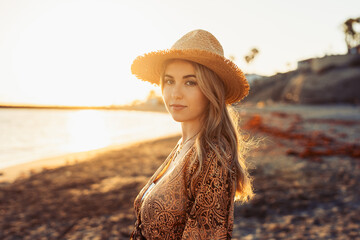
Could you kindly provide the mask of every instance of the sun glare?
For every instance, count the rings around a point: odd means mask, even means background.
[[[98,4],[79,1],[75,3],[62,2],[38,16],[33,22],[29,23],[16,42],[12,58],[13,70],[24,101],[39,104],[102,106],[107,105],[116,105],[129,103],[136,99],[144,99],[152,88],[149,84],[145,84],[131,75],[130,66],[138,51],[136,41],[142,41],[135,34],[131,35],[138,23],[132,22],[136,25],[129,26],[128,21],[133,19],[144,23],[144,20],[130,8],[122,7],[120,11],[111,8],[112,4]]]
[[[92,110],[80,110],[79,112],[73,113],[69,116],[68,123],[68,137],[69,135],[67,146],[65,150],[73,152],[86,151],[101,148],[110,145],[111,141],[108,127],[107,126],[105,120],[99,112]]]

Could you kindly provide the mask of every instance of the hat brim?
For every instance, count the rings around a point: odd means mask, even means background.
[[[195,49],[180,50],[176,49],[171,49],[169,50],[163,50],[151,52],[141,56],[138,56],[133,62],[131,68],[132,73],[139,79],[155,84],[159,85],[162,66],[165,61],[169,59],[181,59],[195,62],[207,67],[216,73],[224,83],[226,95],[225,98],[228,105],[239,101],[248,95],[249,89],[249,85],[243,72],[231,61],[219,55],[207,51]]]

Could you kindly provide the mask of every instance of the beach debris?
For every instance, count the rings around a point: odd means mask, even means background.
[[[287,154],[298,156],[302,158],[308,158],[314,161],[321,161],[320,157],[325,156],[347,156],[360,159],[360,143],[353,143],[343,142],[331,136],[327,136],[324,132],[315,130],[310,132],[300,131],[299,127],[304,120],[297,114],[292,115],[285,113],[274,112],[271,116],[283,119],[288,118],[289,122],[287,122],[288,128],[283,128],[272,126],[271,127],[266,124],[262,116],[258,114],[253,115],[242,127],[246,130],[265,133],[277,138],[285,139],[291,141],[297,141],[296,148],[292,148],[287,151]],[[330,119],[312,119],[305,121],[320,123],[348,126],[360,125],[359,121],[332,120]],[[345,137],[347,134],[341,134],[340,137]]]

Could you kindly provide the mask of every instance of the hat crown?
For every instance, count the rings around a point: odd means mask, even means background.
[[[210,33],[204,30],[199,29],[190,32],[185,35],[176,42],[171,48],[171,49],[182,50],[189,50],[191,49],[202,50],[214,53],[221,56],[224,56],[224,52],[222,47],[219,41]]]

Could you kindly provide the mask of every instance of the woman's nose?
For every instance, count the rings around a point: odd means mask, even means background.
[[[183,96],[182,90],[180,85],[179,87],[178,83],[177,85],[176,83],[173,88],[172,95],[173,98],[176,99],[181,99]]]

